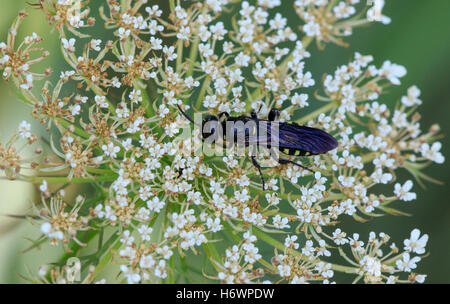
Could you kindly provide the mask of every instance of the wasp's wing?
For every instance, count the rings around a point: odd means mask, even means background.
[[[251,136],[248,139],[249,144],[268,145],[273,147],[277,146],[281,149],[285,148],[290,149],[302,150],[314,154],[321,154],[336,148],[338,144],[335,138],[329,134],[319,129],[285,123],[276,123],[264,120],[260,120],[259,130],[262,131],[263,135]]]
[[[300,149],[311,153],[312,154],[320,154],[325,153],[336,148],[338,144],[335,138],[326,132],[319,129],[302,126],[291,124],[281,123],[279,129],[279,135],[280,147],[285,148],[291,148]]]

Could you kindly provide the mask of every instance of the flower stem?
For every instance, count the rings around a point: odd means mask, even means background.
[[[64,176],[59,177],[49,176],[23,176],[19,180],[36,184],[41,183],[45,180],[47,183],[54,184],[77,183],[87,183],[98,182],[113,181],[117,179],[117,175],[116,174],[112,175],[106,175],[96,176],[93,178],[74,178],[70,179]],[[7,179],[2,177],[0,179]]]

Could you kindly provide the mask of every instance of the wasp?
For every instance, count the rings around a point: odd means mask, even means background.
[[[267,119],[259,119],[256,111],[251,111],[250,116],[244,115],[234,117],[225,112],[219,113],[217,116],[211,115],[206,116],[199,125],[181,109],[179,104],[178,108],[185,118],[197,126],[201,127],[201,136],[203,141],[212,138],[216,140],[221,137],[224,144],[228,147],[233,144],[242,144],[246,147],[251,146],[264,146],[272,151],[276,148],[280,152],[285,155],[294,156],[312,156],[322,154],[334,149],[338,146],[337,140],[331,135],[320,129],[299,125],[296,123],[285,123],[279,122],[280,111],[274,108],[270,110]],[[274,159],[280,164],[293,164],[314,173],[311,169],[290,159],[282,157],[278,154],[271,153],[278,156]],[[262,188],[265,189],[265,182],[261,167],[257,161],[255,155],[251,155],[251,161],[258,171],[260,175],[262,183]]]

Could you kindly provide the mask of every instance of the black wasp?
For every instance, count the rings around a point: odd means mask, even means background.
[[[325,153],[336,148],[339,145],[335,138],[323,130],[299,125],[295,123],[285,123],[277,122],[280,114],[279,110],[273,108],[269,113],[267,120],[259,119],[256,112],[252,111],[250,116],[243,115],[235,117],[230,116],[227,112],[222,112],[216,116],[208,115],[202,122],[201,128],[202,139],[204,140],[214,136],[218,137],[222,136],[223,141],[226,145],[238,143],[238,139],[242,139],[245,146],[264,146],[269,149],[277,148],[283,154],[294,156],[311,156]],[[291,163],[314,173],[314,171],[298,163],[286,158],[277,157],[276,160],[279,164],[286,164]],[[254,155],[251,158],[253,164],[258,170],[261,177],[263,189],[265,189],[265,183],[261,168]],[[195,123],[178,105],[179,110],[190,122]]]

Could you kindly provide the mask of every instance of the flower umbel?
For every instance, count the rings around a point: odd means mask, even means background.
[[[384,232],[360,236],[357,232],[343,231],[339,221],[348,217],[361,222],[387,214],[400,215],[402,206],[416,199],[414,184],[431,179],[421,171],[432,163],[442,164],[445,160],[438,137],[439,127],[435,125],[422,132],[417,106],[421,104],[419,87],[411,86],[393,108],[386,93],[388,87],[400,85],[407,68],[387,60],[377,67],[372,56],[355,52],[350,63],[340,63],[331,74],[317,75],[306,67],[311,54],[308,48],[314,40],[321,50],[329,43],[346,46],[343,37],[351,35],[355,28],[375,22],[389,23],[389,18],[382,15],[383,1],[376,1],[373,7],[361,6],[358,1],[299,0],[282,2],[292,6],[296,12],[294,21],[286,19],[279,0],[236,1],[232,0],[168,1],[168,7],[161,7],[146,0],[103,1],[98,15],[89,9],[87,0],[41,0],[39,9],[58,34],[62,53],[67,65],[52,86],[49,69],[42,74],[32,72],[30,67],[50,54],[36,46],[43,39],[34,33],[19,44],[15,41],[20,24],[28,14],[21,12],[9,31],[7,43],[0,43],[0,66],[5,80],[11,80],[22,99],[32,106],[32,116],[40,121],[50,134],[42,143],[51,147],[45,156],[39,147],[33,160],[23,158],[17,142],[26,141],[25,147],[37,141],[28,122],[23,121],[10,141],[0,145],[0,166],[8,178],[40,184],[41,198],[30,217],[43,234],[32,248],[44,242],[63,247],[66,253],[84,257],[81,266],[88,274],[83,282],[92,283],[107,264],[116,264],[119,281],[130,283],[217,281],[227,283],[271,282],[276,283],[332,283],[335,272],[352,273],[355,282],[377,283],[424,282],[426,275],[413,273],[424,256],[428,236],[415,228],[400,250]],[[187,121],[178,108],[188,112],[190,108],[206,116],[225,112],[232,116],[243,115],[253,110],[264,119],[272,108],[280,110],[279,122],[296,123],[324,130],[338,139],[338,147],[328,153],[301,159],[314,173],[291,163],[262,167],[263,175],[270,177],[262,191],[258,171],[248,159],[235,154],[217,155],[197,153],[199,130],[184,138]],[[38,282],[64,282],[65,269],[53,266],[40,267]],[[53,184],[67,184],[86,183],[93,190],[73,199],[62,190],[54,191]],[[106,29],[90,37],[87,28],[101,23]],[[97,252],[84,255],[84,246],[98,241]],[[396,180],[399,171],[409,171],[413,179]],[[317,87],[314,97],[305,93],[308,87]],[[46,79],[38,94],[36,81]],[[329,262],[335,256],[342,258],[339,264]],[[296,120],[298,109],[307,114]],[[307,111],[312,104],[320,106],[317,110]],[[264,156],[258,155],[259,162],[269,162]],[[380,184],[391,189],[380,193]],[[65,264],[66,254],[55,265]]]

